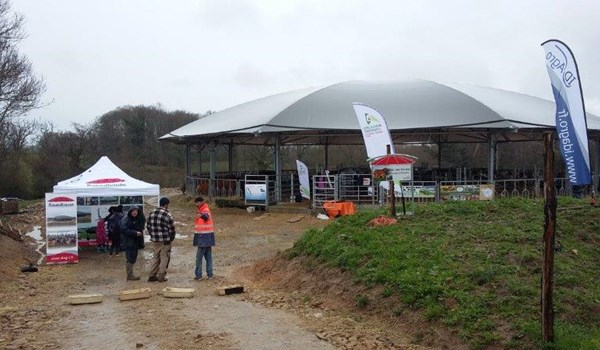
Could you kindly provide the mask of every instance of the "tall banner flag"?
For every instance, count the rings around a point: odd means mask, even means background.
[[[73,195],[46,193],[46,254],[46,264],[69,263],[76,263],[79,261],[78,250],[78,237],[77,220],[78,216],[77,207],[77,197]]]
[[[353,106],[359,122],[367,151],[367,155],[368,159],[387,154],[386,146],[390,144],[390,150],[393,155],[395,153],[393,143],[384,117],[376,110],[364,104],[354,102]]]
[[[299,178],[300,186],[300,190],[302,197],[306,198],[310,200],[310,193],[309,176],[309,172],[307,167],[304,163],[299,160],[296,160],[298,174]]]
[[[565,163],[565,169],[572,184],[577,185],[584,185],[591,184],[590,163],[585,110],[578,70],[573,54],[567,45],[558,40],[552,39],[541,44],[545,51],[546,64],[548,73],[551,81],[553,93],[556,103],[556,130],[559,137],[559,147]]]

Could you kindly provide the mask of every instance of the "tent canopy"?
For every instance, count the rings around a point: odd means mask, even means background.
[[[487,140],[489,133],[501,133],[504,141],[519,141],[530,140],[534,134],[540,136],[542,131],[554,128],[556,107],[554,102],[518,93],[497,89],[458,83],[440,83],[422,80],[407,81],[348,81],[323,87],[302,89],[266,97],[238,105],[202,118],[165,135],[160,139],[178,143],[217,140],[248,144],[262,144],[274,135],[282,135],[282,144],[344,144],[363,143],[360,128],[352,104],[356,101],[377,109],[385,118],[395,142],[440,142],[439,135],[444,135],[444,142],[482,142]],[[588,113],[587,121],[590,132],[600,131],[600,118]]]
[[[149,196],[158,196],[160,189],[159,185],[145,182],[131,177],[114,164],[108,157],[103,156],[91,167],[79,175],[74,177],[60,182],[54,186],[53,193],[75,194],[79,196],[112,196],[133,195],[138,196],[142,195]]]

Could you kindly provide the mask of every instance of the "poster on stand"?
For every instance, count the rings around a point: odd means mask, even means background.
[[[245,205],[253,205],[266,206],[268,205],[268,201],[267,184],[263,183],[259,183],[255,184],[245,184]]]
[[[46,264],[75,263],[79,262],[77,236],[77,198],[73,195],[46,193]]]

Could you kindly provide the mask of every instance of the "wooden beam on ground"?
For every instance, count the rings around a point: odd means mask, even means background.
[[[132,300],[149,298],[151,295],[151,289],[149,288],[140,288],[142,289],[125,290],[118,293],[119,300],[123,301],[128,300]]]
[[[232,285],[230,286],[225,286],[217,288],[217,291],[218,295],[222,296],[226,295],[243,293],[244,291],[244,286],[242,285]]]
[[[68,295],[69,303],[70,305],[88,304],[101,303],[103,300],[103,295],[101,294],[80,294],[76,295]]]

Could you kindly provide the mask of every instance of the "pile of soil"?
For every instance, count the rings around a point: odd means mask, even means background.
[[[43,213],[43,203],[39,202],[21,211],[17,214],[0,215],[0,279],[3,281],[11,281],[18,277],[21,273],[21,267],[31,264],[36,264],[42,255],[35,250],[37,249],[35,240],[25,235],[32,230],[35,225],[41,225]]]
[[[399,302],[397,296],[384,297],[382,287],[368,288],[354,280],[350,274],[317,262],[313,259],[305,257],[286,258],[282,253],[241,269],[238,272],[254,283],[261,290],[270,290],[283,295],[282,300],[298,309],[309,307],[320,309],[324,314],[346,315],[342,317],[335,317],[327,320],[329,332],[312,329],[329,342],[344,348],[380,348],[423,349],[432,347],[444,349],[466,349],[470,348],[453,333],[443,326],[425,320],[419,312],[403,306]],[[349,325],[355,329],[347,339]],[[260,295],[255,301],[262,302]]]

